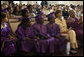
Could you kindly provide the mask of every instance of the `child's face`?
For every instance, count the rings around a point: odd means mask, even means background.
[[[56,15],[60,18],[62,17],[62,12],[61,12]]]
[[[40,19],[38,20],[39,24],[43,24],[44,23],[44,19]]]
[[[54,23],[55,21],[54,17],[53,19],[52,17],[50,20],[50,23]]]
[[[75,15],[74,11],[70,11],[70,16],[74,18],[75,16]]]

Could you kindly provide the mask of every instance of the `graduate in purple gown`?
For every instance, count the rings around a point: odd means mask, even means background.
[[[16,36],[17,34],[18,40],[19,40],[21,45],[20,44],[21,48],[21,51],[25,53],[26,54],[28,54],[29,52],[29,55],[32,50],[34,45],[34,35],[33,30],[31,25],[31,21],[27,18],[25,18],[25,20],[24,18],[18,27],[16,31]]]
[[[1,53],[7,56],[12,55],[16,52],[16,42],[15,44],[16,40],[16,39],[13,35],[8,24],[6,23],[8,22],[7,15],[6,14],[2,12],[1,15],[1,43],[2,41],[1,48]]]
[[[38,41],[36,41],[40,44],[36,45],[35,45],[37,52],[46,53],[49,51],[49,53],[54,53],[54,41],[55,39],[48,34],[47,33],[46,24],[45,26],[43,16],[39,15],[38,15],[35,17],[36,23],[33,24],[33,26],[34,32],[38,39]],[[57,41],[58,43],[58,40]]]
[[[69,27],[71,27],[75,30],[77,39],[78,40],[83,43],[83,25],[82,18],[81,16],[79,20],[77,17],[76,19],[75,14],[73,10],[70,11],[70,16],[67,21],[68,28]]]
[[[57,42],[55,43],[55,47],[56,51],[64,52],[63,51],[65,50],[66,46],[66,41],[61,35],[59,25],[56,24],[55,21],[54,13],[51,13],[47,15],[49,23],[45,26],[47,26],[47,32],[50,36],[54,37],[54,38],[59,40],[59,42],[54,41]]]

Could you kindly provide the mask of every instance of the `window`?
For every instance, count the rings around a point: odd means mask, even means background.
[[[37,1],[38,4],[41,5],[41,2],[43,1]]]
[[[13,1],[15,5],[17,2],[17,4],[21,3],[18,1]]]

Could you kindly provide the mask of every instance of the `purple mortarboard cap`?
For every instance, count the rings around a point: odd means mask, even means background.
[[[41,15],[37,15],[35,18],[35,20],[41,19],[45,18]]]
[[[29,9],[25,8],[23,9],[21,10],[23,11],[27,11]]]
[[[56,14],[54,13],[56,12],[53,12],[49,14],[53,15]]]
[[[40,11],[36,14],[38,15],[42,15],[44,13]]]
[[[54,12],[51,13],[47,15],[46,16],[46,17],[50,18],[54,17],[55,19]]]
[[[28,10],[28,8],[24,8],[23,10]]]

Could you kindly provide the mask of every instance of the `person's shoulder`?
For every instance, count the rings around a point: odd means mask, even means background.
[[[4,24],[8,26],[8,23],[5,22]]]
[[[59,25],[57,23],[53,23],[54,26],[58,27]]]
[[[61,19],[65,22],[67,21],[65,19]]]
[[[46,26],[50,24],[48,23],[47,23]]]
[[[55,21],[56,22],[60,19],[56,18]]]
[[[35,23],[31,26],[33,27],[38,24],[36,23]]]

